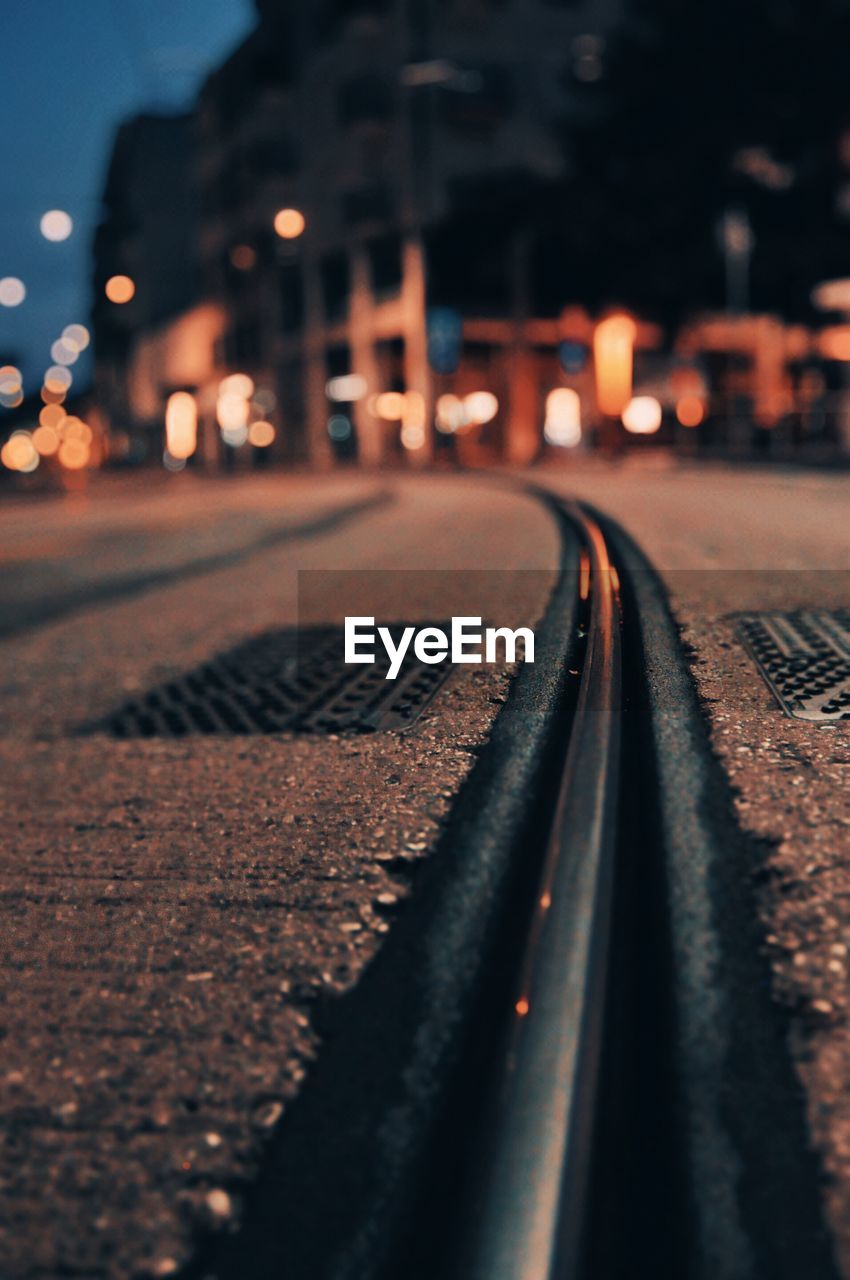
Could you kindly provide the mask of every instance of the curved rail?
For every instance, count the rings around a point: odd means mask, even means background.
[[[581,532],[589,569],[586,651],[575,717],[516,1000],[505,1071],[491,1131],[493,1135],[466,1273],[475,1280],[552,1280],[577,1274],[589,1173],[609,942],[619,771],[621,679],[621,650],[618,582],[600,527],[577,506],[565,505],[560,509]]]

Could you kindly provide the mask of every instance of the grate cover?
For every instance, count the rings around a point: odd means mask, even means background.
[[[759,669],[786,714],[791,717],[817,723],[832,723],[850,718],[850,608],[836,611],[802,611],[791,613],[769,612],[744,615],[740,620],[743,638]]]
[[[396,681],[385,680],[389,664],[382,645],[377,644],[375,664],[345,665],[342,627],[319,627],[307,629],[291,628],[265,632],[212,659],[190,672],[168,681],[127,702],[104,719],[83,727],[83,732],[107,732],[121,738],[172,737],[201,734],[348,733],[408,728],[416,720],[454,668],[450,662],[422,664],[409,649]],[[406,623],[389,625],[396,644]]]

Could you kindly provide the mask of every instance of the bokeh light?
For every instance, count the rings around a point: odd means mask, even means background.
[[[328,434],[331,440],[337,443],[343,442],[349,439],[352,434],[352,424],[349,418],[342,414],[334,414],[329,419],[327,425]]]
[[[8,365],[0,367],[0,406],[10,409],[18,407],[23,401],[22,378],[21,372],[16,366]]]
[[[12,433],[0,452],[0,461],[10,470],[25,473],[32,472],[38,467],[40,459],[32,437],[28,431],[17,431]]]
[[[659,401],[651,396],[638,396],[631,399],[623,410],[621,420],[626,430],[633,434],[653,434],[659,430],[662,420],[662,407]]]
[[[255,389],[254,381],[249,375],[242,373],[236,373],[223,378],[219,385],[219,395],[224,396],[234,396],[249,399],[253,396]]]
[[[58,404],[47,404],[41,410],[39,414],[39,421],[40,425],[59,431],[66,418],[66,411]]]
[[[249,245],[245,244],[237,244],[230,250],[230,261],[234,268],[241,271],[249,271],[256,265],[257,257],[256,251]]]
[[[80,353],[89,346],[90,340],[90,334],[88,329],[84,325],[77,323],[67,325],[62,333],[62,340],[67,346],[75,348]]]
[[[11,308],[20,305],[26,299],[26,289],[22,280],[13,276],[0,278],[0,305]]]
[[[114,304],[122,305],[130,302],[134,296],[136,291],[135,283],[129,276],[118,274],[109,278],[104,287],[105,296]]]
[[[401,444],[406,450],[413,451],[420,449],[424,446],[426,438],[424,429],[421,425],[415,424],[406,424],[401,428],[400,438]]]
[[[90,446],[93,438],[91,427],[77,416],[67,416],[60,429],[63,441],[72,440]]]
[[[60,446],[60,436],[57,429],[50,426],[40,425],[35,430],[32,437],[34,445],[40,455],[46,457],[56,454]]]
[[[197,406],[194,396],[186,391],[173,393],[167,401],[166,412],[166,451],[174,459],[187,459],[195,452],[197,445]]]
[[[578,393],[572,388],[559,387],[553,390],[547,395],[544,425],[544,437],[547,443],[555,446],[572,448],[577,446],[582,438],[581,415],[581,403]]]
[[[71,365],[75,363],[79,357],[79,351],[76,346],[67,342],[63,337],[53,342],[51,349],[51,357],[56,364],[65,365]]]
[[[81,439],[65,437],[62,441],[58,451],[58,461],[65,468],[72,471],[84,469],[89,464],[91,453],[90,444]]]
[[[260,416],[266,416],[272,413],[276,406],[277,402],[277,398],[274,392],[267,388],[257,388],[253,394],[251,407]]]
[[[277,212],[274,218],[274,230],[279,237],[286,240],[296,239],[304,232],[306,225],[306,220],[304,216],[299,210],[292,208],[283,208]]]
[[[250,413],[250,406],[248,400],[243,396],[232,394],[219,395],[216,407],[216,418],[222,431],[232,431],[243,428],[247,431],[248,420]]]
[[[820,335],[820,351],[825,359],[843,362],[850,361],[850,325],[836,325],[823,330]]]
[[[388,421],[402,421],[405,411],[405,396],[403,392],[391,391],[379,394],[375,399],[374,408],[376,415]]]
[[[61,365],[54,365],[46,370],[44,377],[44,386],[47,391],[55,393],[61,392],[66,393],[73,381],[73,376],[69,369]]]
[[[40,222],[40,230],[45,239],[52,242],[61,242],[66,240],[71,236],[73,229],[73,221],[69,214],[63,210],[54,209],[46,212],[42,216]]]
[[[483,425],[495,418],[499,408],[498,398],[492,393],[488,391],[478,391],[466,395],[463,400],[464,410],[468,421],[479,425]]]
[[[346,374],[329,379],[326,384],[326,393],[328,398],[336,402],[356,402],[366,395],[368,388],[366,380],[361,374]]]
[[[637,326],[629,316],[617,314],[609,317],[598,324],[594,332],[593,343],[598,407],[601,413],[611,416],[619,416],[629,403],[632,393],[633,352]]]
[[[275,428],[270,422],[263,420],[252,422],[249,428],[248,439],[252,446],[259,448],[267,448],[272,444],[275,438]]]
[[[705,411],[703,403],[699,397],[694,395],[685,395],[676,402],[676,416],[681,425],[688,428],[695,428],[703,421]]]
[[[438,431],[445,434],[451,434],[463,428],[468,422],[463,402],[457,395],[447,393],[438,397],[436,404],[436,426]]]
[[[230,426],[223,426],[221,430],[221,437],[225,444],[234,448],[238,448],[245,444],[248,439],[248,428],[247,423],[243,423]]]

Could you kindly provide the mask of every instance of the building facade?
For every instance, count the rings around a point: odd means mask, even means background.
[[[194,150],[194,122],[191,115],[142,114],[119,126],[108,167],[103,199],[104,213],[94,241],[94,297],[92,323],[95,352],[94,398],[109,427],[116,454],[128,449],[138,460],[161,452],[162,399],[176,373],[152,370],[150,385],[141,386],[135,375],[141,352],[172,319],[195,305],[199,290],[198,260],[195,249],[196,219],[192,173]]]
[[[274,400],[275,450],[281,458],[320,466],[355,456],[362,464],[428,463],[443,448],[525,462],[540,448],[544,393],[559,382],[560,297],[541,309],[534,287],[535,217],[543,196],[569,172],[564,123],[604,70],[605,40],[616,18],[615,5],[547,0],[330,0],[297,6],[269,0],[259,5],[259,26],[202,88],[196,119],[196,178],[200,216],[198,242],[204,294],[227,318],[213,357],[218,378],[242,372]],[[496,397],[497,411],[460,434],[434,432],[436,400],[481,391]]]

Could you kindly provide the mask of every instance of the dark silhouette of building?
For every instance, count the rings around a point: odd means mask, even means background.
[[[157,450],[161,425],[159,397],[143,396],[138,404],[134,386],[134,361],[139,355],[139,343],[197,302],[199,288],[193,179],[192,175],[194,127],[192,115],[140,115],[120,125],[108,165],[103,201],[104,213],[94,240],[94,296],[92,323],[96,361],[95,386],[97,400],[113,432],[136,432],[136,450],[146,446],[139,429],[147,426],[154,432]],[[117,278],[122,282],[123,292],[109,284]]]

